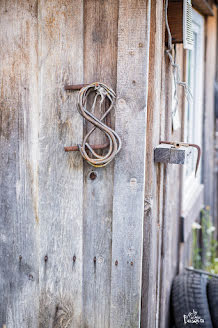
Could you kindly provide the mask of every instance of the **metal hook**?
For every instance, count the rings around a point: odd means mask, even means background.
[[[107,143],[103,144],[99,144],[91,145],[91,148],[95,150],[102,149],[104,149],[108,147],[109,145],[108,141]],[[77,146],[64,147],[64,149],[66,152],[73,151],[79,151],[79,147],[76,145]]]
[[[198,169],[200,161],[201,153],[201,149],[199,145],[195,144],[180,142],[174,142],[164,141],[160,141],[160,144],[169,144],[177,148],[182,147],[180,146],[187,147],[191,147],[196,148],[198,152],[196,165],[195,172],[195,176],[196,176]]]
[[[82,88],[88,85],[89,84],[76,84],[74,85],[65,85],[64,88],[65,90],[72,91],[78,91]],[[107,143],[103,144],[99,144],[91,145],[91,148],[95,150],[104,149],[108,147],[109,145],[108,141]],[[64,150],[67,152],[74,151],[79,151],[79,149],[78,145],[73,146],[65,147],[64,146]]]

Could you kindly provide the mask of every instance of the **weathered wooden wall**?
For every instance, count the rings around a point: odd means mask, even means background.
[[[147,136],[146,169],[145,200],[144,233],[143,271],[142,294],[142,314],[141,325],[143,328],[152,327],[169,327],[170,292],[172,280],[178,271],[179,257],[180,201],[181,191],[180,178],[181,170],[180,166],[174,165],[154,164],[153,149],[158,145],[160,140],[181,140],[181,128],[172,133],[171,111],[172,103],[172,69],[165,54],[165,30],[164,5],[162,1],[154,1],[151,7],[151,25],[150,48],[149,75]],[[177,61],[183,72],[183,49],[182,45],[176,45]],[[180,117],[182,120],[183,100],[183,90],[179,89],[178,94],[179,101],[178,108]]]
[[[117,83],[117,109],[115,125],[118,133],[122,136],[123,144],[122,153],[115,162],[114,177],[113,211],[112,258],[111,297],[111,310],[110,323],[112,327],[134,327],[140,326],[141,299],[142,256],[143,246],[144,189],[145,187],[145,163],[146,141],[147,99],[150,23],[150,1],[119,1],[118,40]],[[113,264],[118,262],[117,267]]]
[[[113,177],[113,172],[114,168],[113,163],[104,169],[96,169],[97,179],[92,181],[89,176],[93,168],[86,164],[84,166],[84,224],[83,228],[84,234],[84,251],[83,282],[84,286],[83,301],[84,324],[88,327],[110,327],[110,304],[111,282],[111,269],[112,235]],[[85,0],[84,7],[84,82],[99,81],[103,81],[112,87],[116,90],[117,40],[118,1],[109,1],[105,2],[97,1],[91,2]],[[90,139],[93,143],[101,143],[105,142],[104,138],[101,133],[93,135]],[[111,121],[114,126],[114,116]],[[101,113],[95,113],[100,116]],[[96,262],[93,261],[96,257]]]
[[[149,52],[150,0],[69,1],[17,0],[0,2],[1,16],[0,20],[1,92],[1,243],[0,326],[29,328],[40,327],[91,327],[95,328],[112,327],[138,327],[140,320],[144,199],[148,68]],[[117,107],[109,123],[115,126],[123,142],[123,148],[118,158],[106,168],[96,169],[96,180],[90,179],[91,167],[84,163],[79,153],[64,153],[64,146],[81,143],[86,127],[76,108],[77,93],[64,91],[64,85],[98,81],[102,81],[114,88],[117,93]],[[92,138],[93,143],[105,142],[103,136],[97,132]]]
[[[210,206],[211,210],[211,214],[214,218],[215,214],[215,203],[218,200],[214,198],[214,182],[215,178],[214,167],[215,154],[214,150],[215,136],[215,124],[214,101],[214,88],[215,84],[216,64],[216,44],[217,36],[216,38],[217,13],[217,9],[214,5],[213,12],[214,10],[214,16],[208,17],[205,20],[205,87],[206,85],[204,96],[204,146],[203,169],[203,181],[205,185],[204,194],[205,205]]]
[[[172,71],[164,52],[165,48],[164,38],[165,28],[163,20],[164,14],[163,2],[156,1],[152,3],[151,20],[150,52],[149,73],[148,106],[147,139],[146,166],[144,240],[143,269],[142,300],[142,327],[168,327],[172,324],[170,316],[170,294],[171,286],[174,276],[183,270],[185,266],[190,265],[192,240],[191,225],[186,222],[184,228],[181,224],[182,206],[182,168],[175,165],[166,166],[154,164],[152,150],[158,144],[159,140],[184,140],[184,114],[185,106],[183,89],[179,88],[179,102],[178,106],[181,123],[181,128],[173,132],[171,119],[172,97]],[[205,143],[203,151],[207,164],[206,174],[208,178],[201,180],[205,187],[205,201],[210,202],[212,209],[217,200],[214,196],[213,178],[214,180],[213,165],[214,158],[213,145],[214,123],[213,89],[215,69],[216,25],[216,13],[214,9],[214,16],[207,18],[207,23],[205,31],[206,49],[206,66],[205,71],[207,83],[205,82],[205,124]],[[181,76],[186,81],[186,53],[181,45],[176,45],[176,61],[180,66]],[[199,211],[192,209],[192,222],[199,217]],[[185,241],[181,244],[180,235],[185,231]],[[199,198],[199,205],[196,209],[204,205]]]
[[[181,167],[174,165],[154,164],[153,149],[164,139],[179,141],[183,138],[183,127],[172,133],[171,111],[172,103],[172,69],[165,54],[165,24],[164,1],[136,0],[83,0],[32,0],[0,1],[0,56],[2,64],[0,68],[1,88],[1,192],[0,302],[0,327],[5,323],[7,328],[60,328],[71,326],[77,328],[99,328],[140,327],[147,328],[156,327],[165,328],[170,326],[170,289],[173,278],[188,262],[190,257],[191,235],[187,236],[184,244],[180,243],[180,229],[182,177]],[[98,79],[112,87],[117,93],[117,106],[108,121],[118,132],[123,142],[123,148],[116,160],[107,167],[95,169],[84,163],[79,153],[65,153],[63,147],[81,142],[87,128],[76,109],[76,92],[64,91],[64,84],[89,83]],[[206,30],[206,75],[207,87],[205,91],[205,135],[210,134],[205,140],[205,150],[210,153],[212,136],[212,86],[215,67],[210,58],[211,51],[215,52],[213,31],[216,26],[216,16],[207,19]],[[212,204],[212,186],[211,163],[211,156],[204,169],[205,185],[209,191],[204,201]],[[177,63],[181,66],[181,72],[185,72],[186,60],[182,44],[175,47]],[[179,89],[179,114],[182,122],[184,115],[184,90]],[[97,131],[90,139],[92,143],[103,143],[106,139]],[[93,181],[89,176],[94,170],[97,176]]]
[[[38,2],[38,51],[39,87],[38,91],[39,103],[39,165],[38,169],[39,179],[39,224],[40,233],[39,244],[39,295],[40,299],[39,320],[39,327],[63,327],[73,320],[76,328],[82,324],[82,312],[83,236],[83,165],[79,154],[68,154],[63,152],[63,146],[73,141],[80,142],[83,134],[83,124],[80,116],[75,109],[76,95],[66,93],[63,88],[64,84],[72,79],[74,83],[80,83],[83,78],[83,1],[42,1]],[[76,262],[72,260],[76,255]]]
[[[214,220],[216,228],[216,237],[218,241],[218,200],[217,202],[218,196],[218,117],[216,117],[215,126],[216,135],[215,136],[215,172],[214,187],[216,192],[215,193],[215,205],[214,212],[215,210]],[[218,116],[218,11],[217,9],[216,33],[216,66],[215,85],[216,92],[215,95],[215,112]]]
[[[163,132],[161,128],[165,122],[160,118],[164,115],[165,105],[165,96],[161,89],[165,87],[162,83],[162,74],[164,74],[163,64],[164,58],[164,38],[165,34],[163,12],[163,3],[160,1],[152,1],[151,8],[151,22],[149,72],[148,105],[147,125],[146,140],[147,144],[146,151],[146,171],[145,196],[144,219],[144,234],[143,257],[142,295],[142,310],[141,327],[154,327],[158,325],[159,319],[160,276],[161,254],[162,226],[163,198],[163,183],[164,165],[159,165],[154,163],[154,158],[153,149],[159,144],[160,136]]]
[[[34,314],[38,313],[39,301],[38,283],[39,279],[39,246],[38,186],[38,96],[37,92],[38,74],[37,49],[38,45],[37,32],[37,9],[35,1],[22,2],[16,1],[1,1],[0,10],[0,55],[1,61],[0,70],[1,92],[1,119],[0,123],[1,135],[1,181],[0,201],[1,211],[0,231],[1,236],[0,257],[1,268],[0,273],[0,327],[6,322],[8,327],[37,327],[38,317]]]
[[[179,243],[181,200],[181,181],[180,177],[181,173],[181,165],[168,165],[164,171],[163,192],[164,196],[163,203],[162,242],[161,250],[160,289],[160,316],[159,327],[163,328],[169,326],[170,318],[170,292],[173,279],[178,272],[179,258]],[[164,135],[165,139],[176,141],[181,140],[182,132],[180,128],[175,131],[172,131],[172,73],[168,59],[166,59],[165,74],[165,104],[166,108],[165,113],[165,131]],[[179,65],[182,73],[184,67],[183,62],[183,45],[176,45],[176,61]],[[180,120],[182,119],[183,103],[184,92],[182,88],[178,88],[178,109]]]

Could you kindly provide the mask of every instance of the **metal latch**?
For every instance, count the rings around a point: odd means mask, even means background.
[[[160,141],[160,145],[161,144],[171,145],[170,149],[181,149],[182,151],[182,147],[192,147],[196,149],[197,149],[198,153],[197,158],[195,172],[195,176],[196,176],[198,169],[200,161],[201,153],[201,149],[199,145],[190,143],[178,142],[172,141],[174,142],[164,141]],[[157,147],[155,150],[156,154],[155,155],[155,162],[166,162],[178,164],[184,164],[184,162],[185,152],[181,152],[182,158],[181,158],[180,154],[178,157],[178,162],[175,158],[175,155],[172,161],[169,160],[168,162],[166,154],[167,149],[161,149]],[[162,157],[161,150],[163,154],[163,156]]]

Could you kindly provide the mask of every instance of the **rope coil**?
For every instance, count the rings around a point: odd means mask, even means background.
[[[121,142],[120,138],[116,132],[105,124],[103,121],[114,107],[116,96],[114,91],[104,84],[100,82],[95,82],[82,88],[79,93],[77,107],[80,114],[88,121],[95,126],[85,135],[82,145],[78,145],[79,150],[84,159],[91,165],[95,167],[103,167],[110,163],[118,153],[121,148]],[[97,154],[87,141],[90,136],[95,130],[97,127],[105,134],[108,139],[109,143],[109,148],[107,154],[103,156]],[[109,107],[100,119],[97,118],[92,114],[97,104],[97,101],[100,96],[100,109],[107,98],[110,103]],[[94,99],[90,111],[87,110],[87,102],[89,95],[95,91]],[[92,157],[89,156],[86,149],[90,150]]]

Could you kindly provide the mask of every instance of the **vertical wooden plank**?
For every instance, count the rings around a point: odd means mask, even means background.
[[[215,205],[214,212],[214,220],[216,228],[215,239],[217,239],[218,241],[218,202],[216,201],[218,198],[218,116],[215,120],[215,160],[214,164],[215,168],[214,187],[215,191],[214,196],[214,201]],[[215,113],[218,114],[218,9],[216,9],[216,17],[217,21],[216,26],[216,66],[215,85]]]
[[[123,148],[115,161],[114,178],[112,254],[111,308],[110,323],[110,327],[139,327],[140,323],[141,293],[142,258],[143,226],[144,202],[145,172],[145,163],[147,94],[149,47],[150,1],[120,0],[119,4],[118,38],[117,93],[116,130],[121,137],[123,144]]]
[[[214,86],[216,70],[216,44],[217,22],[217,10],[214,5],[214,16],[207,17],[205,21],[205,36],[206,34],[205,43],[205,68],[204,109],[204,120],[203,155],[203,182],[205,187],[204,190],[204,201],[206,206],[210,206],[211,210],[211,215],[214,216],[214,137],[215,125],[214,102]]]
[[[179,262],[179,233],[181,194],[181,177],[180,173],[181,169],[178,165],[169,165],[165,167],[164,173],[163,194],[163,212],[161,254],[160,279],[159,312],[159,327],[163,328],[170,326],[170,299],[171,287],[173,279],[178,272]],[[163,124],[164,132],[164,140],[181,140],[181,129],[172,132],[172,85],[173,81],[172,76],[172,68],[169,62],[168,58],[166,58],[165,70],[165,77],[164,82],[166,86],[165,96],[166,95],[165,101],[166,107]],[[179,66],[182,73],[184,68],[183,63],[183,45],[176,45],[176,52],[174,52],[174,56],[176,56],[176,62]],[[179,117],[182,117],[182,111],[184,107],[184,92],[182,88],[178,86],[178,107]]]
[[[40,236],[40,327],[81,327],[82,322],[82,232],[83,212],[82,208],[83,200],[83,168],[82,159],[79,153],[64,153],[64,146],[80,143],[82,139],[83,128],[82,119],[76,108],[76,98],[77,94],[64,91],[64,83],[75,84],[83,83],[83,1],[73,0],[55,0],[47,1],[41,0],[39,4],[39,10],[40,82],[40,131],[39,135],[40,153],[39,180],[39,214]]]
[[[1,60],[0,71],[1,90],[0,111],[1,118],[0,123],[0,145],[1,157],[0,182],[1,186],[0,197],[0,210],[1,214],[0,235],[0,327],[5,324],[7,328],[29,327],[38,328],[38,220],[37,197],[37,137],[38,133],[37,76],[37,1],[32,0],[28,1],[0,1],[0,56]]]
[[[161,95],[164,91],[161,84],[164,79],[162,72],[162,64],[164,57],[165,39],[164,41],[165,33],[164,7],[162,1],[151,1],[151,8],[150,40],[149,57],[149,71],[147,124],[146,139],[146,162],[145,185],[144,231],[143,240],[142,289],[142,304],[141,327],[145,328],[156,327],[159,321],[159,290],[160,262],[161,254],[160,250],[161,242],[162,217],[163,187],[163,164],[154,164],[154,148],[159,144],[161,128],[161,117],[164,113],[164,105],[161,101]]]
[[[84,263],[83,278],[84,286],[83,301],[84,327],[95,328],[106,328],[110,327],[110,296],[111,282],[112,220],[113,178],[113,161],[109,166],[102,168],[94,168],[84,162]],[[116,84],[117,38],[118,0],[103,1],[99,0],[92,1],[86,0],[84,3],[84,82],[101,81],[109,85],[115,90]],[[89,139],[92,144],[105,142],[104,135],[97,130]],[[90,173],[94,170],[97,176],[95,180],[90,180]],[[113,112],[108,123],[113,126],[114,124],[114,112]],[[97,107],[94,114],[98,117],[102,115]]]
[[[158,327],[163,327],[163,326],[168,318],[168,311],[166,314],[166,309],[165,304],[167,295],[166,294],[166,286],[168,286],[169,282],[167,275],[167,264],[168,260],[167,256],[169,245],[169,237],[173,229],[167,230],[169,227],[168,223],[171,219],[169,208],[169,201],[170,203],[169,194],[169,183],[170,185],[169,171],[172,165],[164,165],[163,190],[163,213],[161,235],[161,247],[160,272],[159,300],[159,314]],[[166,140],[170,140],[171,136],[172,118],[172,83],[172,69],[170,65],[169,59],[165,56],[164,72],[165,94],[165,109],[163,122],[162,129],[162,135]],[[175,193],[171,200],[172,202],[176,197]],[[163,317],[166,315],[167,319]],[[163,319],[164,324],[162,322]]]

